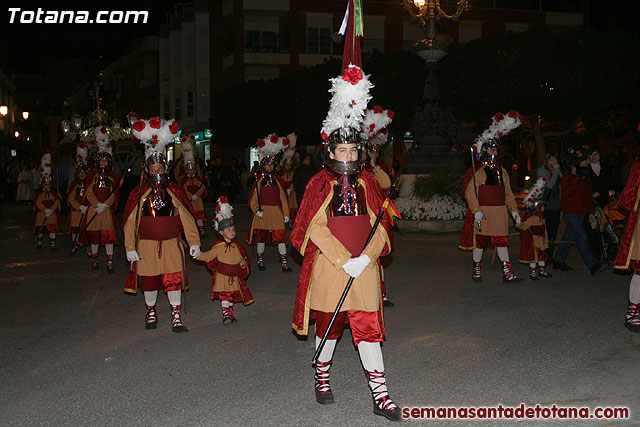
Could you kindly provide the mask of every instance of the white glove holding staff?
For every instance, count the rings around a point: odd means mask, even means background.
[[[342,267],[343,271],[353,278],[358,278],[369,264],[371,261],[367,255],[363,254],[357,257],[349,259]]]

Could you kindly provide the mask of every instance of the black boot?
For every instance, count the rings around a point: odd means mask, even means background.
[[[629,302],[629,304],[624,325],[632,332],[636,333],[640,333],[640,303],[633,303]]]
[[[261,270],[266,270],[266,267],[264,261],[264,253],[258,253],[257,255],[257,259],[258,269]]]
[[[474,260],[473,264],[472,277],[472,281],[475,282],[482,282],[481,273],[481,262],[475,262]]]
[[[329,377],[329,371],[332,364],[332,360],[325,362],[316,361],[316,371],[314,376],[315,386],[315,393],[316,401],[321,404],[329,404],[334,403],[334,397],[330,386]]]
[[[523,279],[519,279],[515,274],[513,270],[512,264],[508,261],[503,261],[503,283],[513,283],[521,281]]]
[[[182,322],[181,317],[181,305],[171,305],[172,327],[172,331],[178,333],[183,333],[189,331]]]
[[[365,371],[369,382],[369,386],[371,390],[373,399],[373,410],[374,414],[383,416],[392,421],[401,421],[402,415],[401,409],[392,401],[386,388],[385,372],[375,371]]]
[[[530,276],[530,280],[539,280],[539,278],[537,274],[537,267],[531,267],[530,265],[529,269],[530,271],[529,278]]]
[[[157,327],[157,314],[155,309],[155,305],[153,306],[148,306],[147,304],[147,312],[145,320],[145,329],[156,329]]]
[[[281,267],[283,272],[292,272],[292,270],[293,269],[289,268],[287,261],[287,255],[285,254],[281,254],[279,255],[280,257]]]

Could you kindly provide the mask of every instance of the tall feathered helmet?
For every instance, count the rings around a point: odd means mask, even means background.
[[[50,153],[46,151],[43,155],[41,159],[40,168],[39,174],[41,183],[49,182],[50,183],[52,179],[52,175],[51,162],[52,158]]]
[[[500,113],[495,114],[492,119],[492,125],[476,138],[473,148],[476,156],[480,157],[492,162],[497,158],[497,155],[491,155],[487,152],[492,148],[498,149],[500,145],[499,139],[521,125],[524,119],[523,115],[514,110],[510,110],[506,114]]]
[[[96,143],[97,151],[95,155],[95,163],[101,175],[105,175],[111,170],[113,158],[113,151],[111,145],[111,139],[108,134],[106,126],[99,126],[94,129],[94,134]],[[100,166],[101,160],[106,162],[104,166]]]
[[[181,136],[181,150],[183,165],[186,171],[196,171],[196,163],[194,154],[193,149],[193,137],[190,135],[186,136]]]
[[[220,232],[227,228],[234,227],[233,207],[229,204],[226,196],[220,196],[217,200],[216,214],[213,221],[213,225],[216,231]]]
[[[175,120],[163,121],[159,117],[155,117],[148,120],[137,119],[132,126],[134,136],[145,146],[145,163],[144,172],[147,184],[153,187],[168,185],[168,166],[166,160],[165,151],[167,144],[173,141],[179,132],[179,127]],[[163,168],[154,167],[159,164]]]
[[[534,211],[542,202],[542,197],[543,193],[547,180],[545,177],[539,177],[535,184],[531,188],[523,200],[523,203],[526,209],[530,211]]]
[[[263,167],[267,164],[273,164],[275,169],[278,165],[280,156],[290,143],[288,138],[279,137],[275,134],[270,134],[265,137],[257,141],[256,145],[258,149],[258,156],[261,166]]]
[[[331,159],[329,154],[335,150],[339,144],[355,144],[359,151],[364,148],[360,130],[366,107],[371,98],[369,91],[373,86],[369,80],[368,76],[363,73],[361,68],[351,63],[340,76],[330,79],[332,86],[329,90],[332,96],[328,113],[323,125],[321,133],[327,153],[324,165],[336,173],[343,174],[353,174],[359,172],[361,168],[359,154],[356,161],[339,161],[335,159]]]
[[[392,121],[395,114],[393,110],[388,109],[384,109],[378,105],[370,109],[366,109],[361,126],[361,137],[366,143],[368,149],[377,151],[386,141],[388,136],[388,132],[387,128]]]
[[[76,148],[75,169],[75,175],[77,176],[81,173],[88,174],[88,163],[87,165],[88,157],[88,146],[83,142],[79,142]]]
[[[282,157],[281,164],[284,168],[284,165],[291,162],[295,152],[297,139],[297,135],[294,133],[289,133],[283,140],[283,144],[285,147]]]

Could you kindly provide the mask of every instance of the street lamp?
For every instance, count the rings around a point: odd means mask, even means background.
[[[81,116],[78,114],[74,114],[72,117],[72,122],[75,129],[80,129],[82,125],[82,116]]]
[[[20,136],[20,135],[19,131],[15,131],[14,134],[15,138],[19,138]]]
[[[6,105],[1,105],[0,108],[0,116],[2,116],[4,118],[8,113],[8,106]]]
[[[137,115],[135,112],[131,111],[127,116],[127,119],[129,123],[129,127],[130,125],[132,127],[134,122],[137,120]]]
[[[402,5],[408,12],[412,20],[417,21],[423,29],[427,37],[431,38],[435,38],[435,21],[443,18],[458,21],[461,15],[466,11],[470,10],[469,0],[459,0],[457,3],[457,11],[452,15],[447,15],[441,7],[440,0],[400,0]]]
[[[26,121],[28,118],[30,114],[28,111],[23,111],[22,114],[23,119]]]

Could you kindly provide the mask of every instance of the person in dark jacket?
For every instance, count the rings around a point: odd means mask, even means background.
[[[562,174],[556,152],[549,152],[546,156],[545,163],[537,170],[537,178],[544,177],[546,181],[542,197],[542,201],[545,203],[544,214],[545,221],[547,228],[549,243],[548,254],[550,262],[555,264],[554,253],[554,243],[556,239],[561,217],[561,202],[560,204]]]
[[[592,252],[587,235],[582,225],[584,219],[587,214],[591,224],[595,221],[594,213],[595,207],[592,198],[592,183],[588,176],[588,161],[586,153],[578,151],[573,155],[569,165],[569,169],[564,173],[561,184],[562,189],[561,208],[567,223],[567,227],[562,238],[563,241],[574,241],[592,275],[596,274],[601,269],[601,265]],[[555,267],[564,271],[573,270],[565,262],[569,254],[570,244],[564,243],[558,246]]]
[[[305,190],[307,184],[310,179],[316,172],[312,164],[311,165],[312,156],[308,154],[305,154],[301,163],[294,173],[293,182],[294,187],[298,203],[298,207],[302,200]]]

